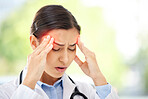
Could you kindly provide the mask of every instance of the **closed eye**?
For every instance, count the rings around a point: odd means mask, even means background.
[[[75,51],[76,48],[73,49],[67,48],[71,51]]]
[[[59,51],[60,49],[61,48],[57,49],[54,49],[54,48],[51,50],[55,51]],[[68,50],[73,51],[77,50],[75,49],[77,48],[72,49],[68,48]]]
[[[61,48],[57,49],[54,49],[52,48],[53,51],[59,51],[60,49]]]

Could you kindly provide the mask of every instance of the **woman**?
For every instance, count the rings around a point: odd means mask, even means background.
[[[28,56],[28,60],[25,69],[21,73],[17,79],[8,83],[4,84],[0,87],[0,98],[3,99],[74,99],[72,98],[79,99],[106,99],[104,98],[111,99],[118,99],[118,96],[112,88],[110,84],[108,84],[105,78],[101,72],[97,63],[96,58],[94,53],[84,46],[80,39],[80,27],[74,17],[68,10],[63,7],[59,5],[48,5],[43,7],[37,12],[35,17],[31,28],[30,39],[30,43],[33,50],[33,53]],[[91,77],[95,85],[95,87],[82,83],[78,82],[74,82],[69,76],[65,74],[66,69],[68,68],[73,60],[79,65],[82,70],[87,76]],[[76,55],[76,44],[85,56],[86,61],[82,62]]]

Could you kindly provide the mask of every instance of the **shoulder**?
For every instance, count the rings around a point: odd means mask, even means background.
[[[96,89],[94,85],[89,83],[81,82],[75,82],[77,87],[79,91],[80,92],[84,94],[84,95],[88,97],[88,99],[100,99],[96,92]]]
[[[80,91],[85,93],[88,94],[92,92],[96,92],[95,86],[92,84],[87,83],[83,82],[75,82],[77,87]]]
[[[0,86],[0,97],[4,96],[8,96],[7,97],[12,95],[12,94],[17,88],[18,87],[17,82],[16,84],[17,79],[15,79],[11,81],[3,84],[1,85]]]
[[[0,89],[3,88],[3,89],[7,89],[11,88],[12,90],[13,87],[17,87],[18,85],[18,79],[17,78],[13,80],[5,83],[1,85],[0,84]]]
[[[95,86],[93,84],[82,82],[77,81],[75,82],[77,86],[81,88],[81,87],[84,88],[88,88],[86,89],[90,88],[95,89]]]

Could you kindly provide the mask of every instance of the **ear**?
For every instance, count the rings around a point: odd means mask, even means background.
[[[34,35],[30,35],[30,44],[33,50],[35,50],[39,44],[38,40]]]

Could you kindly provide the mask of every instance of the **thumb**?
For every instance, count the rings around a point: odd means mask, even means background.
[[[83,63],[79,58],[77,55],[76,55],[74,59],[74,60],[80,67],[84,64]]]

